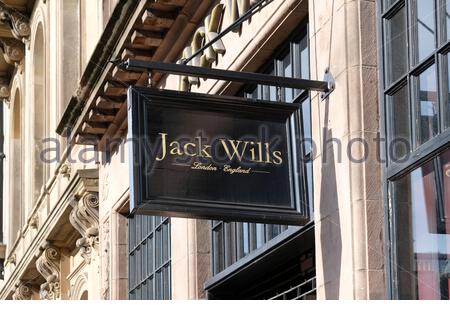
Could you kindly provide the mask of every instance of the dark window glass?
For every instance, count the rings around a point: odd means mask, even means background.
[[[416,119],[418,134],[418,143],[421,144],[427,141],[438,133],[438,108],[437,92],[436,69],[435,65],[428,68],[417,77],[415,83],[416,101]]]
[[[386,63],[385,67],[386,73],[386,81],[388,85],[398,79],[406,73],[407,69],[407,43],[406,20],[406,10],[404,6],[390,18],[385,20],[385,56]]]
[[[279,73],[280,76],[288,77],[292,78],[293,76],[292,67],[291,56],[289,51],[280,62],[281,66],[281,69]],[[294,95],[294,90],[290,88],[284,88],[284,98],[283,96],[284,101],[289,102],[293,101]]]
[[[421,61],[432,53],[435,48],[435,24],[434,1],[430,0],[412,0],[412,10],[413,28],[412,28],[415,46],[414,54],[416,63]]]
[[[410,135],[410,115],[408,101],[408,90],[406,85],[393,94],[387,97],[387,112],[389,116],[388,118],[391,132],[389,140],[389,150],[392,161],[401,160],[410,150],[411,142]]]
[[[397,262],[398,296],[402,299],[449,299],[450,271],[450,172],[450,150],[439,157],[428,162],[404,177],[394,182],[394,205],[396,216],[396,240]]]
[[[442,84],[443,84],[442,89],[442,101],[443,109],[444,127],[449,129],[450,125],[450,55],[448,54],[443,57],[441,66],[442,74],[441,72]]]
[[[171,299],[170,260],[170,222],[169,218],[146,216],[139,215],[130,218],[128,227],[129,237],[129,300],[136,300]]]

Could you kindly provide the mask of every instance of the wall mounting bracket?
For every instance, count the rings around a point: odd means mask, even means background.
[[[110,62],[115,64],[120,68],[132,71],[158,72],[167,74],[197,76],[205,78],[244,83],[266,85],[280,87],[299,89],[310,91],[316,91],[324,93],[327,97],[330,92],[334,89],[334,80],[328,71],[325,75],[325,81],[321,81],[305,79],[292,78],[276,76],[265,74],[247,72],[243,72],[192,66],[182,64],[168,63],[152,61],[145,61],[129,59],[127,60],[115,60]]]
[[[328,98],[328,97],[335,88],[335,82],[334,78],[329,70],[329,68],[326,68],[324,76],[324,83],[325,81],[328,85],[328,89],[327,90],[322,92],[320,96],[322,101]]]

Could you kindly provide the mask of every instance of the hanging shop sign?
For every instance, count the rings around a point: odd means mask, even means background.
[[[259,101],[241,98],[197,94],[175,91],[130,87],[128,93],[128,115],[130,162],[130,198],[131,214],[143,214],[219,220],[303,225],[308,220],[302,194],[304,185],[301,172],[301,154],[299,145],[299,124],[298,105]]]

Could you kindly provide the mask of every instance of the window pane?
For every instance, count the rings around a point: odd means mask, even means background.
[[[302,112],[302,119],[304,148],[305,155],[307,155],[311,152],[312,148],[312,141],[311,120],[311,111],[310,100],[308,99],[304,101],[303,101],[301,106]]]
[[[450,216],[444,215],[438,201],[444,195],[448,194],[448,189],[442,191],[436,187],[442,185],[439,181],[442,168],[449,169],[448,155],[441,158],[441,162],[448,161],[441,167],[435,168],[434,161],[431,161],[394,183],[394,190],[395,194],[394,205],[396,211],[397,271],[398,278],[399,298],[404,299],[448,299],[449,295],[450,237]],[[444,185],[449,183],[447,176],[444,180]]]
[[[292,66],[290,52],[288,52],[284,58],[282,60],[282,69],[280,73],[281,76],[288,77],[293,77],[292,68]],[[291,102],[293,99],[293,89],[289,88],[284,88],[284,101],[287,102]]]
[[[170,273],[164,280],[160,275],[155,274],[156,270],[166,263],[170,266],[170,219],[166,218],[139,215],[129,219],[129,226],[130,244],[134,242],[135,251],[130,245],[129,262],[129,288],[130,290],[129,299],[152,299],[156,298],[153,292],[160,298],[170,298]],[[156,231],[155,228],[157,223],[163,223]],[[169,295],[165,294],[160,290],[165,290]]]
[[[434,1],[426,0],[414,0],[412,6],[413,4],[413,34],[416,45],[415,46],[415,63],[421,61],[428,56],[434,51],[435,47],[435,24]]]
[[[313,201],[313,170],[312,161],[306,162],[307,185],[308,191],[308,208],[309,212],[308,212],[312,217],[313,213],[314,204]]]
[[[387,110],[391,135],[389,139],[388,150],[391,160],[395,162],[402,159],[410,150],[411,143],[410,134],[410,116],[408,102],[408,90],[406,85],[392,95],[388,97],[387,105],[388,111]]]
[[[223,246],[224,244],[223,239],[223,235],[222,230],[223,224],[220,224],[213,232],[213,245],[214,253],[213,251],[214,257],[213,255],[214,263],[214,274],[218,273],[224,269],[224,253]]]
[[[442,72],[442,80],[443,84],[442,91],[442,98],[443,112],[444,124],[445,128],[449,128],[450,126],[450,55],[447,54],[447,55],[443,57],[442,62],[441,68]]]
[[[406,12],[405,7],[402,7],[393,17],[388,20],[385,20],[385,38],[386,80],[388,85],[401,77],[407,70],[407,43],[406,20]]]
[[[250,241],[249,224],[247,223],[242,223],[242,238],[243,244],[242,242],[243,249],[242,247],[243,256],[245,256],[250,253],[251,248],[250,247]]]
[[[383,3],[383,8],[385,12],[388,9],[390,9],[388,8],[398,0],[384,0]]]
[[[441,14],[441,18],[442,24],[441,29],[442,33],[441,38],[441,43],[447,42],[450,38],[450,0],[438,0],[440,4],[439,7],[440,5],[438,12],[442,13]]]
[[[437,134],[438,130],[438,115],[437,94],[436,71],[435,64],[427,69],[416,78],[416,97],[418,104],[416,113],[417,117],[416,121],[418,128],[418,144],[422,144]]]
[[[443,191],[443,196],[444,202],[443,206],[444,210],[444,222],[443,226],[445,230],[444,234],[450,234],[450,150],[442,155],[440,159],[441,167],[440,169],[442,173],[443,181],[442,185]]]
[[[257,248],[261,247],[264,243],[265,237],[264,239],[265,234],[265,230],[264,226],[266,225],[262,224],[258,224],[260,223],[256,224],[256,229],[255,227],[256,233],[256,248]]]

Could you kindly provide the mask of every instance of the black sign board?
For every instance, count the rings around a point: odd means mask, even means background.
[[[299,116],[298,105],[260,101],[242,98],[206,95],[146,88],[130,87],[128,93],[128,121],[130,145],[130,205],[132,214],[143,214],[220,220],[303,225],[308,220],[302,194],[303,186],[299,140]]]

